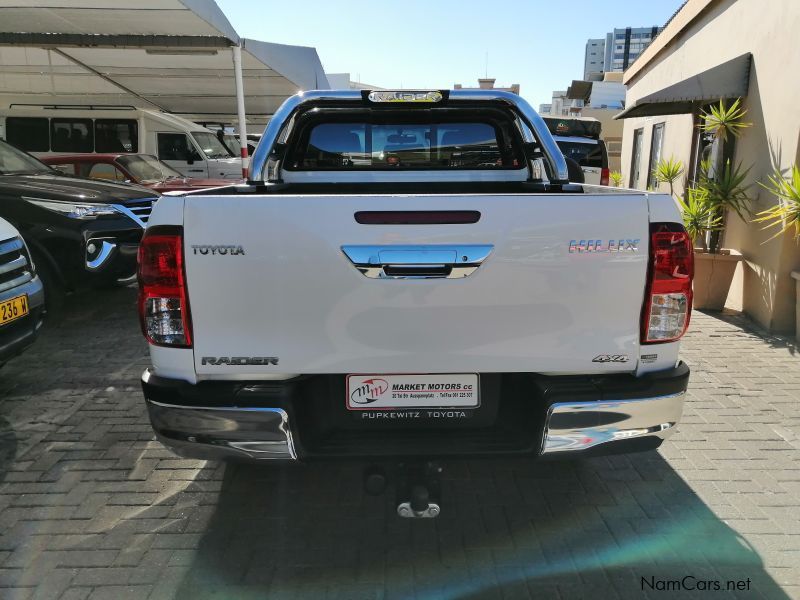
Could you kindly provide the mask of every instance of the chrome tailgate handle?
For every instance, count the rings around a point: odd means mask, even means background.
[[[493,250],[493,245],[433,245],[397,246],[353,245],[340,247],[343,252],[360,272],[368,277],[378,279],[421,279],[462,278],[471,275],[483,262]]]

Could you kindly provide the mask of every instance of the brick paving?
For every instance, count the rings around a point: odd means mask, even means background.
[[[793,342],[761,334],[742,318],[696,314],[683,351],[693,370],[689,400],[679,432],[657,452],[565,463],[459,461],[446,464],[442,515],[437,520],[412,522],[394,517],[393,496],[368,497],[361,491],[359,464],[300,466],[285,469],[220,465],[176,458],[153,441],[137,381],[148,360],[134,312],[135,289],[72,296],[63,324],[44,333],[35,347],[0,370],[0,599],[291,598],[363,599],[732,597],[751,598],[800,598],[800,356]],[[750,591],[680,593],[643,589],[642,578],[666,581],[689,575],[701,580],[750,579]]]

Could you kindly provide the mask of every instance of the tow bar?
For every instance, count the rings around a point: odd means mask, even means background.
[[[397,466],[397,515],[403,518],[436,518],[440,513],[441,476],[443,469],[440,464],[433,462],[427,462],[423,464],[408,464],[402,463]],[[366,493],[373,495],[380,495],[386,490],[388,479],[385,471],[382,467],[374,465],[364,470],[364,484]]]

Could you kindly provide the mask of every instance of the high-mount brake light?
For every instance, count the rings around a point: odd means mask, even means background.
[[[137,276],[139,283],[139,293],[138,306],[142,330],[148,341],[152,344],[160,346],[190,348],[192,344],[191,322],[185,278],[183,246],[183,232],[181,227],[167,226],[157,226],[146,230],[139,247]]]
[[[674,223],[652,223],[650,229],[650,251],[647,289],[642,314],[641,344],[661,343],[674,341],[682,337],[689,325],[692,302],[692,281],[694,272],[693,242],[681,224]]]
[[[376,103],[436,103],[443,101],[443,94],[438,91],[373,91],[368,94],[369,101]]]

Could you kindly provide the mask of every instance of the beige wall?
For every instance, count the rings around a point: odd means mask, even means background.
[[[747,117],[753,124],[737,142],[736,161],[752,167],[750,181],[765,180],[774,163],[783,169],[800,160],[798,144],[800,140],[800,77],[800,57],[795,36],[800,29],[800,0],[691,0],[684,8],[697,13],[698,17],[673,39],[659,41],[664,49],[644,65],[638,60],[632,74],[625,73],[628,86],[626,105],[630,106],[639,98],[748,52],[753,54],[748,95],[745,102]],[[746,259],[737,272],[726,306],[743,310],[770,330],[790,332],[795,328],[795,290],[790,271],[800,269],[800,247],[788,234],[774,240],[757,225],[742,221],[735,215],[728,215],[724,246],[741,251]],[[627,181],[630,170],[633,131],[644,126],[643,162],[648,160],[650,148],[650,134],[653,123],[666,122],[662,157],[674,156],[687,164],[691,154],[692,122],[690,115],[625,119],[622,156],[622,169]],[[768,192],[753,184],[753,212],[763,210],[776,201]],[[641,168],[646,171],[646,161]]]
[[[620,120],[614,120],[614,116],[621,111],[618,109],[601,109],[585,108],[581,110],[581,116],[595,118],[599,120],[601,124],[601,138],[606,144],[608,155],[609,169],[612,171],[621,171],[621,166],[620,155],[624,122]]]

